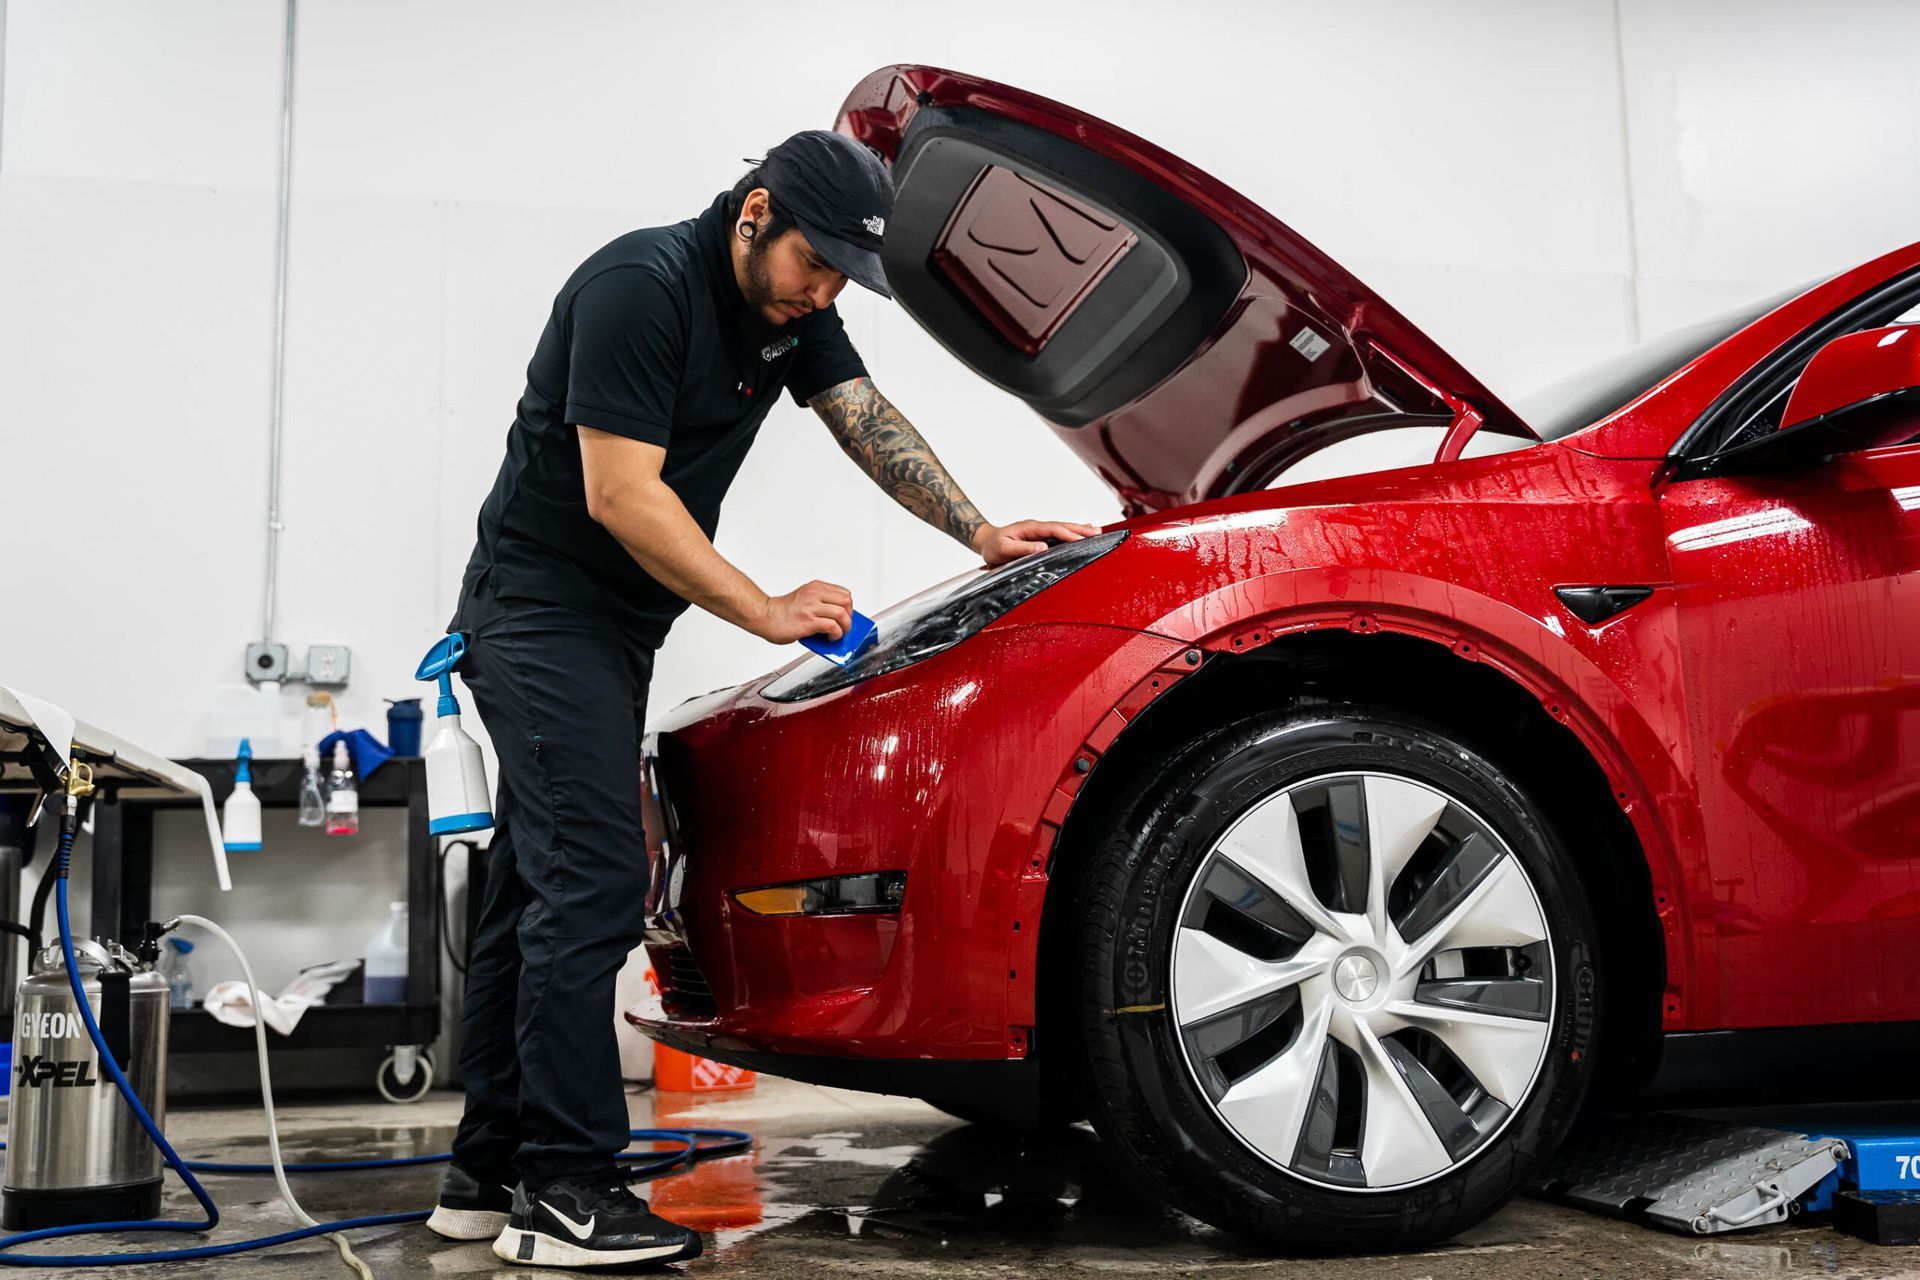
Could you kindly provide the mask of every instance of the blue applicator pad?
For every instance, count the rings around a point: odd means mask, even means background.
[[[839,641],[830,641],[822,633],[801,638],[800,644],[838,666],[844,666],[875,638],[876,628],[874,621],[856,610],[851,613],[851,626]]]

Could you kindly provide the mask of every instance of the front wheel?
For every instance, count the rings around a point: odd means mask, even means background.
[[[1436,728],[1391,711],[1340,706],[1256,717],[1189,745],[1099,841],[1080,886],[1081,1012],[1099,1130],[1134,1172],[1198,1218],[1297,1251],[1378,1250],[1446,1239],[1495,1211],[1558,1144],[1587,1086],[1597,1003],[1596,935],[1578,876],[1535,806],[1490,762]]]

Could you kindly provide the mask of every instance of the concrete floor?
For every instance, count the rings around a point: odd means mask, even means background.
[[[754,1156],[711,1162],[643,1189],[660,1212],[708,1232],[706,1254],[680,1269],[689,1275],[772,1277],[999,1277],[1016,1274],[1128,1277],[1275,1275],[1306,1278],[1440,1280],[1450,1277],[1741,1277],[1812,1271],[1830,1277],[1920,1277],[1920,1249],[1879,1249],[1817,1225],[1767,1229],[1698,1242],[1527,1200],[1518,1201],[1450,1246],[1412,1255],[1323,1260],[1265,1258],[1228,1236],[1136,1201],[1115,1180],[1091,1132],[1071,1129],[1023,1155],[1006,1140],[914,1102],[764,1079],[750,1092],[691,1100],[640,1092],[630,1098],[634,1125],[749,1129],[761,1139]],[[287,1158],[322,1160],[367,1153],[402,1155],[444,1150],[460,1110],[457,1096],[439,1091],[420,1104],[404,1108],[373,1101],[285,1107],[281,1115]],[[484,1243],[449,1245],[416,1225],[355,1233],[354,1246],[379,1277],[556,1276],[564,1273],[502,1265]],[[295,1181],[304,1205],[321,1219],[430,1207],[441,1171],[431,1166],[391,1172],[306,1176]],[[349,1274],[324,1242],[304,1242],[227,1261],[172,1264],[133,1273],[75,1268],[62,1275],[156,1274],[334,1278]],[[200,1106],[175,1110],[168,1133],[186,1154],[209,1159],[264,1159],[256,1109]],[[211,1177],[208,1185],[225,1213],[215,1240],[266,1234],[289,1226],[268,1178]],[[198,1241],[159,1235],[117,1247],[155,1248]],[[172,1185],[168,1213],[187,1216],[192,1201]]]

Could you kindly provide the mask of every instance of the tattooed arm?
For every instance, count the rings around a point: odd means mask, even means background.
[[[987,522],[945,468],[923,437],[864,375],[839,384],[813,397],[809,402],[844,451],[885,492],[908,511],[974,550],[991,566],[1046,548],[1047,540],[1070,541],[1098,532],[1093,526],[1053,521],[1022,521],[1000,527]]]
[[[943,466],[923,437],[864,375],[839,384],[812,398],[810,403],[844,451],[880,488],[911,513],[970,547],[975,536],[987,523]]]

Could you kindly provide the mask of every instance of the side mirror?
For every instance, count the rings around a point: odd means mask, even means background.
[[[1765,436],[1685,465],[1680,478],[1779,470],[1817,464],[1843,454],[1895,445],[1920,436],[1920,325],[1897,325],[1844,335],[1826,344],[1812,357],[1791,392],[1778,429]]]

